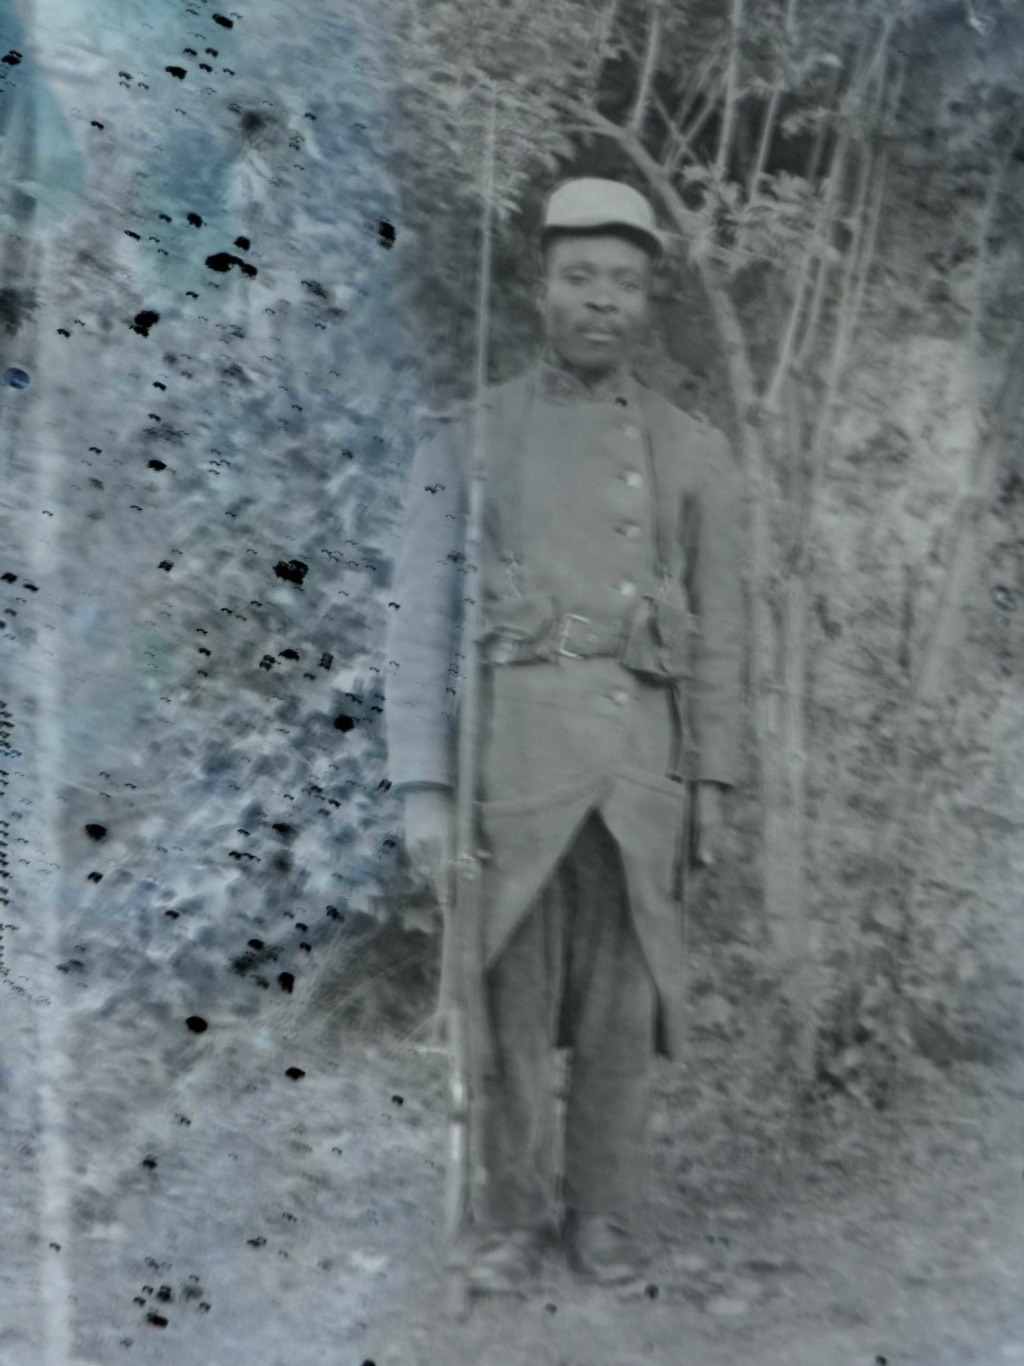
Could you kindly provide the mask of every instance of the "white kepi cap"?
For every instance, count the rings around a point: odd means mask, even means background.
[[[653,208],[646,198],[627,184],[609,179],[588,177],[568,180],[555,188],[548,198],[541,231],[542,237],[550,229],[588,230],[603,227],[621,226],[641,235],[651,246],[657,257],[665,252],[665,239],[656,226]]]

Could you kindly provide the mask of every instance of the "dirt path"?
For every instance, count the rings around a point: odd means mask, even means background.
[[[748,1109],[686,1072],[662,1075],[651,1189],[656,1260],[647,1281],[624,1293],[590,1293],[551,1259],[540,1295],[528,1302],[480,1303],[464,1326],[443,1318],[437,1249],[444,1135],[444,1063],[440,1055],[356,1038],[329,1051],[284,1044],[265,1026],[215,1021],[204,1035],[169,1036],[125,1015],[100,1024],[83,1016],[72,1115],[76,1173],[72,1245],[55,1254],[41,1244],[32,1192],[45,1177],[32,1157],[31,1116],[8,1107],[3,1119],[11,1221],[1,1287],[19,1310],[4,1323],[2,1366],[36,1366],[39,1328],[32,1315],[41,1258],[66,1256],[75,1299],[76,1350],[84,1361],[267,1366],[449,1366],[617,1366],[754,1363],[800,1366],[990,1366],[1024,1359],[1022,1106],[1024,1075],[995,1077],[981,1067],[925,1077],[905,1088],[892,1114],[839,1101],[821,1106],[799,1129],[784,1125],[785,1103]]]

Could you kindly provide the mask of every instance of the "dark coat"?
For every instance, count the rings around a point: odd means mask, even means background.
[[[635,922],[660,995],[660,1050],[674,1054],[681,1027],[681,895],[688,779],[737,782],[744,623],[742,576],[744,549],[738,473],[725,435],[625,376],[603,398],[586,397],[564,373],[544,364],[488,391],[488,505],[485,568],[487,625],[492,643],[499,625],[548,642],[519,661],[486,667],[478,787],[480,832],[490,860],[485,864],[485,954],[494,961],[589,813],[598,808],[620,848]],[[398,604],[389,630],[386,720],[392,783],[454,786],[460,610],[467,589],[463,540],[472,423],[467,412],[457,412],[437,423],[414,457],[392,591]],[[554,651],[540,626],[565,612],[627,635],[631,614],[658,586],[659,557],[692,611],[688,675],[674,683],[652,682],[609,655],[577,658]]]

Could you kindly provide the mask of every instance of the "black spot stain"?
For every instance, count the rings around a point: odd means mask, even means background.
[[[187,1028],[194,1033],[204,1033],[208,1028],[208,1023],[204,1018],[197,1016],[191,1016],[186,1019],[185,1023]]]
[[[306,1074],[303,1069],[296,1067],[291,1067],[286,1070],[285,1075],[290,1079],[296,1081],[304,1077]]]
[[[212,15],[214,21],[223,27],[230,29],[233,27],[234,20],[219,14]]]
[[[155,1298],[160,1302],[165,1303],[169,1303],[173,1302],[173,1292],[171,1287],[167,1285],[163,1285],[157,1290]]]
[[[142,1161],[141,1165],[150,1170],[155,1170],[158,1164],[155,1156],[147,1155]]]
[[[209,269],[225,274],[232,266],[237,265],[243,274],[254,278],[258,273],[258,269],[250,263],[244,261],[239,257],[226,252],[219,252],[207,257],[204,263]]]
[[[3,63],[13,67],[21,63],[23,56],[19,51],[12,49],[6,53],[2,59]]]
[[[282,972],[277,979],[279,984],[285,992],[291,994],[294,988],[295,978],[293,974],[289,972]]]
[[[173,568],[173,563],[169,561],[161,561],[158,567],[161,569],[170,572]]]
[[[301,561],[293,559],[287,562],[281,561],[274,566],[274,572],[276,577],[289,581],[301,586],[308,572],[309,566]]]
[[[91,120],[91,126],[101,130],[103,130],[105,126],[103,123],[96,120]]]
[[[378,224],[378,239],[380,246],[388,250],[392,249],[396,240],[396,231],[393,225],[386,220],[380,220]]]
[[[88,880],[98,883],[102,880],[103,874],[95,871],[88,874]]]
[[[354,727],[356,723],[354,718],[347,714],[341,713],[334,720],[334,727],[345,733],[351,731]]]
[[[158,459],[150,459],[147,463],[147,467],[159,471],[166,469],[167,467],[166,463]]]
[[[142,310],[135,316],[131,325],[132,330],[144,337],[148,336],[150,330],[159,320],[160,314],[153,310]]]
[[[165,1316],[151,1311],[147,1316],[146,1322],[154,1327],[163,1329],[168,1326],[168,1320]]]
[[[233,244],[243,250],[249,250],[251,243],[249,238],[245,236],[240,236],[235,239]]]
[[[656,1299],[659,1294],[659,1288],[655,1283],[645,1285],[645,1295],[650,1299]]]
[[[183,80],[187,73],[185,68],[174,66],[168,66],[164,68],[167,73],[180,80]]]
[[[189,224],[197,228],[201,227],[203,224],[203,218],[198,214],[193,212],[189,212],[186,217]]]
[[[325,653],[321,656],[320,667],[325,669],[329,669],[332,667],[333,659],[333,655],[329,653]]]
[[[300,657],[298,653],[294,648],[289,647],[279,652],[279,657],[285,658],[290,660],[297,661]]]
[[[391,1096],[391,1103],[399,1107],[404,1106],[404,1098],[400,1095],[396,1094]]]
[[[104,838],[107,834],[107,829],[104,825],[97,823],[90,823],[85,826],[85,831],[92,839],[99,840]]]

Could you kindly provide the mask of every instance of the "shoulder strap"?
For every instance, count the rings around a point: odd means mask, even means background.
[[[683,454],[680,450],[671,405],[658,393],[638,383],[637,388],[640,404],[644,414],[651,471],[655,548],[659,578],[672,572],[672,551],[675,544],[680,510],[678,500],[671,496],[671,490],[677,486],[676,471]]]
[[[520,458],[527,420],[533,397],[533,371],[528,371],[495,388],[489,419],[487,460],[489,477],[488,515],[492,540],[498,559],[507,564],[522,565],[524,551],[522,521],[522,462]]]

